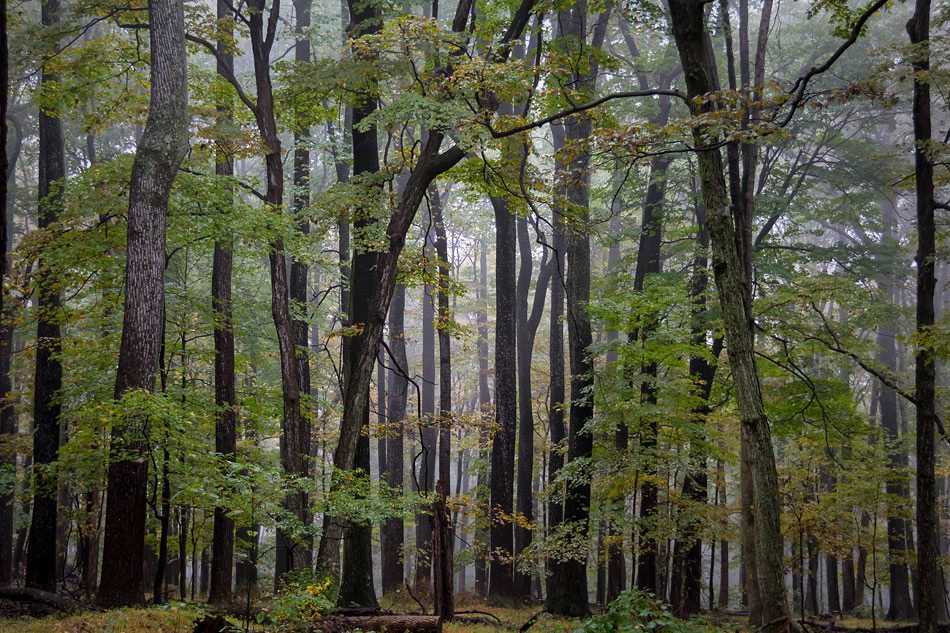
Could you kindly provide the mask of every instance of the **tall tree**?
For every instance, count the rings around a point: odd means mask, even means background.
[[[478,309],[476,319],[477,331],[478,381],[479,439],[479,459],[482,463],[476,484],[479,495],[479,504],[486,505],[486,481],[490,481],[487,464],[488,460],[489,426],[492,415],[491,408],[491,393],[489,383],[489,352],[487,318],[488,294],[488,249],[486,241],[483,237],[478,240],[478,273],[477,291]],[[476,524],[476,533],[475,590],[477,595],[483,597],[488,594],[488,558],[485,553],[490,537],[486,534],[487,528]]]
[[[756,555],[755,576],[761,601],[761,620],[765,632],[790,626],[784,582],[783,544],[780,526],[779,487],[768,421],[764,409],[753,349],[752,308],[748,298],[749,274],[738,248],[745,238],[737,237],[737,226],[730,212],[721,154],[715,146],[719,135],[701,122],[693,126],[693,134],[697,147],[714,146],[697,152],[703,199],[710,237],[713,268],[743,433],[752,454],[752,478],[755,496],[755,539]],[[686,80],[687,95],[693,108],[701,112],[715,107],[701,98],[717,88],[716,66],[704,20],[704,4],[696,0],[671,0],[670,5],[671,26]]]
[[[887,532],[889,571],[889,606],[887,617],[893,620],[904,620],[912,618],[914,614],[910,591],[910,578],[907,557],[909,551],[905,521],[896,505],[887,512]],[[881,384],[878,391],[879,399],[878,410],[887,444],[888,459],[892,468],[899,469],[906,468],[908,461],[906,449],[900,445],[900,429],[897,394],[891,386]],[[891,372],[897,372],[898,358],[896,340],[896,319],[890,318],[879,327],[877,335],[878,361]],[[897,246],[897,240],[894,232],[897,228],[897,219],[895,203],[889,195],[881,200],[882,222],[882,244],[895,254]],[[896,302],[897,259],[890,265],[884,266],[880,280],[882,294],[891,302]],[[907,498],[909,494],[908,485],[901,477],[890,477],[886,484],[887,493],[895,500]]]
[[[30,525],[26,578],[27,586],[53,591],[57,581],[57,479],[55,466],[59,451],[61,406],[58,393],[62,386],[63,374],[60,359],[62,340],[58,318],[63,299],[48,259],[40,256],[35,277],[37,288],[37,340],[34,391],[33,476],[33,508]],[[48,230],[60,217],[63,207],[63,188],[65,184],[65,148],[62,123],[57,115],[41,107],[39,114],[39,196],[38,227]],[[61,7],[58,0],[44,0],[41,11],[42,23],[46,29],[59,29]],[[41,76],[41,86],[48,89],[58,81],[57,75],[44,65]]]
[[[368,192],[353,211],[353,223],[356,234],[362,234],[376,223],[381,201],[379,186],[373,179],[379,171],[379,152],[376,126],[371,122],[377,107],[377,87],[371,84],[353,108],[351,132],[353,157],[353,177],[361,179]],[[377,603],[373,581],[372,558],[372,527],[368,522],[358,521],[347,526],[344,540],[342,574],[338,601],[346,606],[376,607]],[[352,394],[353,385],[350,378],[354,372],[363,371],[359,362],[369,353],[375,361],[379,340],[369,341],[363,328],[358,334],[347,337],[344,346],[345,401],[354,396],[361,402],[360,432],[354,455],[354,466],[369,476],[370,464],[368,428],[369,424],[369,381],[358,387],[358,394]],[[377,284],[377,254],[364,244],[357,244],[353,251],[350,279],[350,324],[363,327],[371,318],[372,300]],[[383,24],[378,5],[349,0],[348,5],[351,18],[350,33],[353,38],[379,33]],[[347,468],[335,458],[334,462],[337,467]]]
[[[165,223],[170,191],[180,164],[188,149],[188,114],[187,67],[183,5],[173,0],[151,0],[148,10],[151,59],[150,76],[151,80],[148,118],[135,155],[129,193],[127,258],[125,276],[126,291],[115,393],[116,400],[133,390],[152,391],[158,361],[164,301]],[[143,559],[145,532],[148,448],[143,432],[147,427],[143,415],[133,415],[113,425],[111,455],[108,472],[107,501],[101,581],[97,601],[106,606],[138,604],[143,602]]]
[[[9,395],[12,390],[10,375],[10,364],[12,341],[12,327],[8,324],[7,313],[9,302],[4,289],[7,272],[8,252],[10,240],[7,229],[9,221],[7,203],[11,161],[7,151],[8,131],[7,115],[9,92],[9,56],[7,26],[7,0],[0,0],[0,143],[3,151],[0,160],[0,178],[4,179],[0,185],[0,235],[0,437],[6,442],[12,439],[16,432],[15,421]],[[13,496],[11,491],[0,494],[0,584],[8,584],[13,578],[12,558],[14,525]],[[6,451],[0,463],[5,468],[16,468],[15,454]]]
[[[490,503],[491,523],[490,534],[489,599],[501,602],[510,600],[515,594],[513,560],[514,549],[513,526],[508,519],[514,512],[514,470],[517,417],[516,369],[516,234],[515,217],[509,209],[508,201],[500,197],[493,197],[496,231],[495,272],[496,280],[495,345],[494,376],[495,431],[492,441],[490,475]]]
[[[389,347],[393,357],[390,362],[395,365],[389,380],[387,408],[388,422],[386,447],[387,465],[385,476],[386,482],[393,491],[402,492],[404,480],[404,427],[407,410],[408,380],[408,368],[405,333],[406,288],[400,283],[395,291],[388,313]],[[385,595],[397,591],[403,586],[404,522],[399,516],[386,519],[381,527],[382,581],[382,590]]]
[[[916,256],[917,280],[915,379],[915,393],[917,412],[916,446],[917,450],[916,511],[918,540],[916,581],[919,628],[922,632],[933,633],[947,616],[943,575],[940,564],[941,557],[935,466],[936,460],[935,431],[937,424],[936,393],[936,354],[929,338],[935,322],[936,255],[936,236],[934,188],[930,91],[930,0],[916,0],[914,12],[906,27],[913,46],[912,63],[914,72],[913,119],[915,150],[915,182],[918,247]]]
[[[435,357],[435,297],[432,285],[426,283],[423,288],[422,303],[422,350],[421,427],[420,431],[421,451],[416,479],[420,487],[419,492],[427,495],[433,493],[436,475],[436,463],[438,434],[435,417],[435,382],[436,378]],[[426,509],[416,514],[416,545],[415,586],[420,593],[429,594],[431,587],[431,560],[432,516]],[[427,260],[432,257],[434,236],[430,235],[432,220],[431,212],[423,237],[424,243],[423,249]]]
[[[212,306],[214,314],[214,376],[216,412],[215,417],[215,450],[227,461],[233,460],[236,449],[237,404],[235,370],[235,349],[232,300],[233,239],[228,236],[215,241],[212,266]],[[234,522],[224,507],[219,506],[214,508],[211,567],[210,572],[209,602],[213,604],[226,604],[231,600],[234,556]],[[230,43],[223,37],[218,40],[218,73],[224,75],[233,64],[233,56],[228,49]],[[215,166],[216,174],[224,178],[232,178],[234,171],[233,160],[225,150],[218,150]],[[217,15],[220,30],[233,18],[226,0],[217,0]],[[218,105],[218,125],[227,125],[233,117],[233,110],[229,99]],[[228,185],[225,189],[226,199],[221,210],[226,213],[232,209],[233,189]]]

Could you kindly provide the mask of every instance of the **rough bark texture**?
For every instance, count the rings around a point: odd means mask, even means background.
[[[515,440],[517,420],[516,367],[516,228],[514,215],[509,211],[507,202],[501,198],[491,198],[495,213],[496,235],[496,259],[495,264],[496,284],[495,363],[495,433],[492,439],[490,483],[490,510],[491,516],[489,598],[496,601],[508,601],[515,595],[513,565],[514,544],[512,523],[503,516],[511,516],[514,510],[514,476]]]
[[[349,404],[351,397],[356,396],[361,405],[359,435],[352,465],[335,462],[336,468],[360,468],[369,477],[370,465],[368,428],[369,424],[369,380],[358,387],[359,393],[353,394],[352,374],[361,370],[360,362],[369,355],[370,363],[366,369],[369,379],[377,355],[378,341],[370,342],[367,337],[365,324],[370,320],[372,308],[371,300],[377,287],[377,254],[358,243],[353,251],[350,282],[350,324],[363,326],[362,333],[347,337],[344,343],[345,407]],[[372,526],[367,522],[353,522],[346,526],[339,603],[344,606],[377,607],[372,570]],[[370,178],[379,171],[378,141],[375,124],[362,128],[361,123],[376,112],[376,94],[371,90],[353,110],[351,131],[353,151],[353,177]],[[382,26],[378,7],[352,1],[348,3],[351,19],[351,35],[357,36],[377,33]],[[367,182],[366,186],[370,188],[361,205],[353,210],[353,224],[358,235],[376,223],[377,206],[381,201],[374,184]]]
[[[233,460],[236,447],[237,406],[235,376],[235,347],[231,296],[232,274],[232,240],[226,238],[215,241],[212,266],[212,307],[214,314],[214,376],[216,412],[215,419],[215,451],[226,460]],[[225,507],[215,507],[213,519],[212,554],[210,575],[209,602],[213,604],[227,604],[231,599],[232,591],[234,547],[234,522],[228,515]],[[234,172],[232,158],[222,151],[216,157],[215,173],[223,177],[232,177]],[[228,42],[221,40],[218,44],[218,73],[222,75],[233,62],[233,55],[229,54]],[[226,0],[217,0],[217,16],[219,21],[228,20],[232,15]],[[231,119],[232,111],[230,103],[218,105],[219,122],[225,123]],[[232,206],[229,198],[221,212],[228,213]]]
[[[404,455],[404,428],[407,406],[408,382],[406,377],[409,373],[408,368],[404,325],[405,315],[406,291],[405,286],[399,285],[395,291],[388,313],[389,347],[393,357],[386,364],[393,363],[395,372],[390,373],[387,406],[388,424],[386,440],[386,466],[385,479],[390,488],[401,493],[403,489]],[[385,520],[381,528],[381,562],[382,590],[384,594],[399,591],[403,584],[404,523],[402,517],[392,517]]]
[[[453,556],[452,536],[453,532],[449,513],[446,505],[448,489],[448,483],[441,478],[437,483],[432,509],[433,524],[431,549],[432,553],[433,581],[433,596],[434,614],[444,619],[451,619],[454,615]]]
[[[374,631],[382,633],[442,633],[442,619],[437,616],[411,615],[378,615],[356,616],[331,616],[316,621],[314,630],[326,633],[340,633],[357,630],[362,631]]]
[[[117,399],[132,390],[152,391],[159,353],[164,300],[165,224],[169,194],[179,165],[188,150],[188,126],[185,33],[182,3],[171,0],[152,0],[149,4],[151,64],[151,86],[148,119],[134,159],[129,196],[127,260],[125,278],[126,291],[115,395]],[[147,439],[144,434],[146,420],[133,416],[113,427],[107,491],[107,507],[101,580],[97,601],[104,606],[139,604],[144,600],[142,584],[147,482]]]
[[[947,616],[941,558],[937,489],[935,475],[936,454],[935,431],[937,424],[935,350],[926,341],[935,322],[936,256],[936,236],[933,165],[930,144],[932,140],[929,72],[930,68],[930,0],[916,0],[914,14],[906,26],[911,42],[919,47],[913,59],[914,78],[913,119],[915,150],[915,184],[918,248],[916,256],[917,274],[916,332],[920,339],[915,354],[915,393],[917,412],[916,444],[917,452],[916,498],[917,556],[916,586],[919,629],[922,633],[933,633]]]
[[[768,421],[765,415],[754,356],[751,306],[747,298],[748,274],[739,251],[735,225],[729,209],[721,154],[718,149],[698,151],[699,173],[711,242],[713,267],[742,427],[749,444],[755,503],[755,540],[756,554],[755,575],[761,600],[762,622],[766,631],[784,628],[790,625],[784,582],[782,539],[780,527],[780,495]],[[715,64],[704,23],[703,4],[694,0],[673,0],[669,6],[673,33],[685,75],[688,97],[695,101],[715,88]],[[699,147],[716,142],[716,137],[703,127],[694,127],[694,138]]]
[[[57,459],[61,432],[58,393],[62,386],[63,374],[59,357],[62,350],[62,339],[58,320],[62,298],[55,275],[45,258],[40,256],[35,274],[37,321],[33,419],[33,507],[30,525],[26,575],[26,586],[54,592],[57,582],[57,478],[54,463]],[[39,113],[39,194],[38,227],[45,230],[58,220],[63,208],[63,188],[65,184],[65,149],[62,122],[58,117],[41,109]],[[50,29],[59,28],[61,7],[58,0],[45,0],[41,10],[43,26]],[[49,87],[57,82],[57,76],[43,68],[40,84]]]

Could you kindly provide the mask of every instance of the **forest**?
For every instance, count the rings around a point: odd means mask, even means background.
[[[950,435],[950,321],[943,293],[950,271],[950,64],[950,3],[916,0],[0,0],[0,134],[3,145],[0,250],[0,632],[136,632],[643,633],[934,633],[950,631]]]

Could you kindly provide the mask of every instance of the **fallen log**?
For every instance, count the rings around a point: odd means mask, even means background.
[[[358,615],[338,616],[332,615],[322,618],[314,623],[310,630],[316,633],[347,633],[358,630],[367,632],[388,633],[442,633],[442,619],[437,616],[415,615],[390,615]]]
[[[43,605],[50,608],[61,611],[71,611],[78,610],[79,606],[78,603],[67,597],[54,593],[32,588],[8,586],[0,587],[0,599],[20,603],[30,603]]]

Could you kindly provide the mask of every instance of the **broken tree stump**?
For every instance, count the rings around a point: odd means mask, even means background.
[[[436,616],[382,614],[378,615],[358,615],[336,616],[332,615],[322,618],[314,623],[310,630],[316,633],[346,633],[356,630],[381,633],[442,633],[442,618]]]

